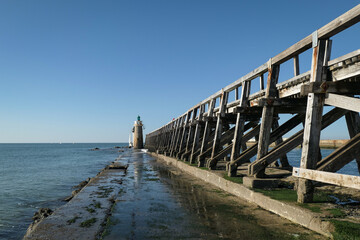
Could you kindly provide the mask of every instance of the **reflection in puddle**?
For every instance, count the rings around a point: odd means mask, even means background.
[[[197,239],[217,239],[221,238],[232,239],[292,239],[297,237],[313,239],[315,237],[305,235],[310,232],[289,222],[255,207],[246,205],[240,205],[236,198],[218,189],[205,186],[202,181],[176,171],[169,170],[148,155],[140,152],[133,152],[131,156],[122,160],[129,162],[128,174],[123,181],[123,187],[110,220],[109,233],[104,239],[182,239],[186,238]],[[266,225],[257,223],[260,215],[266,217],[262,221],[270,220]],[[285,233],[276,232],[285,224],[289,224]],[[250,211],[257,212],[256,216],[249,214]],[[274,222],[273,218],[279,218],[281,222]],[[298,235],[300,230],[302,235]]]

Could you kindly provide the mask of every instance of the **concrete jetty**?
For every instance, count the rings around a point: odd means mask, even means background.
[[[104,169],[85,186],[66,204],[57,209],[49,216],[41,220],[30,225],[26,234],[23,239],[26,240],[62,240],[97,239],[103,230],[105,222],[116,197],[120,189],[122,182],[122,178],[126,173],[126,165],[121,164],[119,158],[115,162]]]

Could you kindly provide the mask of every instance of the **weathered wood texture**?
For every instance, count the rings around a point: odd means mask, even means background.
[[[355,158],[360,172],[359,138],[360,130],[360,98],[360,49],[335,59],[330,60],[331,44],[330,38],[360,21],[360,4],[293,45],[242,77],[208,97],[165,125],[146,135],[146,146],[150,151],[154,151],[182,159],[191,163],[198,163],[198,167],[207,167],[214,170],[218,168],[218,163],[226,157],[228,176],[236,176],[238,167],[244,163],[248,164],[248,174],[257,177],[265,177],[265,170],[270,165],[277,167],[276,161],[280,159],[280,167],[290,168],[285,154],[302,144],[301,169],[325,170],[333,173]],[[350,140],[323,160],[319,148],[320,131],[345,115]],[[298,202],[308,202],[312,200],[312,179],[299,178],[298,191]],[[310,71],[300,72],[300,66],[299,55],[308,50],[312,50],[312,61]],[[283,69],[287,60],[293,60],[294,77],[287,79],[279,79],[280,66]],[[282,137],[301,123],[305,124],[304,128],[286,139]],[[332,106],[333,110],[322,116],[323,105]],[[256,144],[247,149],[246,142],[252,138],[256,139]],[[281,121],[284,113],[297,115],[285,121]],[[269,144],[276,142],[274,149],[269,150]],[[251,158],[256,155],[256,160],[249,164]],[[228,95],[234,95],[234,99],[229,99]],[[267,80],[264,84],[264,78],[267,74]]]
[[[356,176],[347,175],[343,174],[339,174],[307,169],[299,168],[293,168],[293,176],[294,176],[310,180],[318,181],[320,182],[332,184],[340,186],[352,188],[360,190],[360,177]]]

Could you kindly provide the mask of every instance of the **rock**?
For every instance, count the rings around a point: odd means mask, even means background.
[[[83,181],[79,184],[73,187],[73,188],[77,188],[73,191],[72,190],[72,195],[64,199],[66,201],[70,201],[77,193],[81,191],[82,187],[83,188],[90,182],[91,178],[87,178],[87,179]]]
[[[54,212],[51,209],[47,208],[41,208],[37,211],[39,212],[36,212],[32,218],[32,220],[35,222],[33,223],[37,223],[39,222],[43,219],[51,215]]]
[[[88,184],[88,183],[91,179],[92,178],[87,178],[87,179],[83,181],[79,184],[75,186],[74,187],[74,188],[81,189]]]
[[[108,169],[127,169],[128,167],[128,165],[114,164],[110,164],[108,167]]]
[[[94,151],[100,150],[100,148],[97,148],[97,147],[89,150]]]
[[[32,219],[33,221],[28,228],[26,233],[23,239],[27,239],[30,238],[31,240],[31,234],[43,219],[44,219],[51,215],[53,212],[51,209],[47,208],[40,208],[34,215]]]

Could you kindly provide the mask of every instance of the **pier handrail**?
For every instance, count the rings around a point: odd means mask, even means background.
[[[159,128],[147,134],[150,136],[154,133],[166,126],[173,123],[199,107],[202,105],[210,103],[210,100],[220,98],[224,92],[228,93],[242,86],[245,81],[252,81],[252,80],[262,76],[268,71],[269,66],[274,65],[279,65],[293,58],[298,64],[298,55],[311,48],[313,43],[313,39],[314,33],[309,35],[293,45],[275,56],[268,61],[268,62],[261,65],[257,68],[228,85],[205,99],[199,103],[192,107],[187,111],[171,121]],[[318,39],[327,39],[335,35],[352,26],[360,21],[360,4],[359,4],[334,20],[315,31]],[[333,62],[330,60],[329,65]]]

